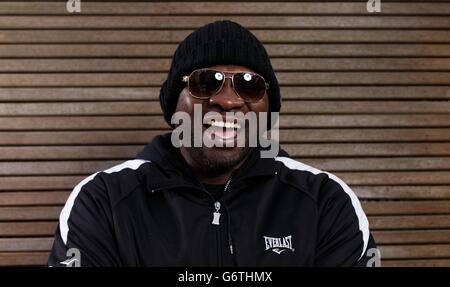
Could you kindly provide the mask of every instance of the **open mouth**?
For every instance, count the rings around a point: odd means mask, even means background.
[[[206,119],[203,126],[205,127],[206,131],[212,140],[216,140],[227,141],[234,140],[237,136],[242,126],[242,125],[235,120],[233,121],[226,121],[214,119]]]

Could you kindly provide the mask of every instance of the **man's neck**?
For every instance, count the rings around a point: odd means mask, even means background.
[[[187,155],[186,151],[181,148],[179,150],[181,158],[184,160],[187,165],[187,166],[191,167],[194,174],[201,183],[208,184],[226,184],[226,183],[229,179],[234,171],[240,168],[248,159],[251,153],[248,153],[242,161],[238,164],[226,171],[220,174],[216,175],[211,175],[197,169],[189,163],[189,161],[186,157],[190,156],[188,155]]]
[[[216,176],[205,176],[200,173],[196,174],[197,178],[201,181],[200,182],[207,184],[224,184],[227,182],[231,175],[233,170],[231,170],[223,174]]]

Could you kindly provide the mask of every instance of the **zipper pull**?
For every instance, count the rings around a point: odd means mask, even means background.
[[[228,233],[228,242],[231,256],[232,254],[233,256],[234,252],[233,243],[232,238],[230,233]]]
[[[212,223],[214,225],[220,225],[220,222],[219,222],[221,214],[219,211],[221,207],[220,201],[219,203],[218,201],[214,203],[214,206],[216,210],[213,214],[213,218]]]

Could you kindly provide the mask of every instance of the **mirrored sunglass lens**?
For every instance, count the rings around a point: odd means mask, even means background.
[[[235,75],[234,81],[235,89],[244,100],[251,101],[258,101],[264,96],[265,92],[265,81],[261,76],[249,73],[241,73]]]
[[[189,79],[190,92],[194,95],[198,97],[206,98],[210,97],[216,93],[220,87],[222,83],[223,79],[223,74],[217,71],[211,70],[198,70],[193,73]]]

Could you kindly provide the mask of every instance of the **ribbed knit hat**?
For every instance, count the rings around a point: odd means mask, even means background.
[[[248,30],[237,23],[225,20],[208,24],[196,30],[186,37],[178,46],[173,57],[171,67],[166,80],[163,84],[160,90],[160,103],[166,121],[170,124],[171,117],[175,111],[179,96],[186,85],[182,80],[182,76],[189,75],[194,69],[205,68],[216,65],[222,65],[231,64],[244,66],[253,70],[264,77],[269,86],[268,94],[269,100],[269,112],[279,112],[281,105],[281,97],[277,79],[275,75],[267,53],[261,42]]]

